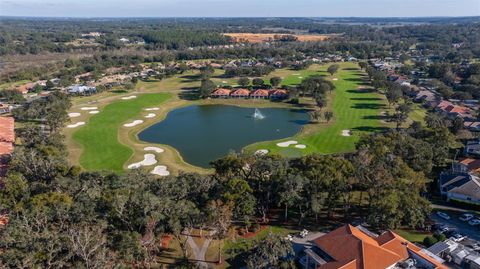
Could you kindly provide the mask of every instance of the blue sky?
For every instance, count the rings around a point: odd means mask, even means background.
[[[287,16],[298,17],[408,17],[431,16],[480,16],[480,0],[0,0],[0,15],[17,16],[82,17],[283,17]]]

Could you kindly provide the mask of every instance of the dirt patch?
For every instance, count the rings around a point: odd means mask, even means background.
[[[227,33],[223,35],[231,37],[236,43],[261,43],[274,41],[284,36],[293,36],[297,39],[296,41],[304,42],[321,41],[327,40],[331,36],[327,35],[299,35],[293,34],[271,33]]]

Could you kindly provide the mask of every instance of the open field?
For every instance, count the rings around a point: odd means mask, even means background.
[[[248,42],[249,43],[260,43],[272,41],[275,39],[275,36],[289,35],[297,37],[297,41],[303,42],[316,41],[323,41],[328,39],[330,35],[302,35],[292,34],[270,33],[225,33],[224,35],[232,38],[235,42],[240,43]]]

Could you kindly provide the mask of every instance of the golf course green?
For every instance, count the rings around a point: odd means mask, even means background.
[[[93,170],[123,171],[123,164],[133,155],[133,150],[119,142],[118,135],[120,126],[127,121],[141,117],[140,113],[144,108],[152,106],[158,106],[170,98],[172,94],[166,93],[158,93],[154,94],[140,94],[137,98],[129,100],[118,100],[104,107],[99,114],[92,116],[87,124],[76,131],[73,135],[73,139],[84,148],[80,157],[80,164],[84,169]]]

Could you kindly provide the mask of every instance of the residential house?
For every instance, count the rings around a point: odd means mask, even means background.
[[[480,159],[466,158],[465,158],[458,163],[459,166],[463,166],[463,171],[467,171],[469,173],[480,174]]]
[[[434,92],[427,90],[423,88],[423,89],[415,93],[414,98],[414,102],[430,102],[439,100],[439,96],[437,96]]]
[[[91,94],[96,92],[96,87],[93,87],[81,85],[76,84],[69,87],[68,88],[68,93],[71,94],[83,94],[81,95],[87,94]]]
[[[278,90],[272,90],[270,93],[270,98],[276,100],[280,100],[288,98],[288,92],[286,90],[280,89],[276,89]]]
[[[464,127],[469,130],[473,132],[480,132],[480,121],[464,121]]]
[[[221,88],[217,89],[211,94],[211,97],[216,98],[226,98],[230,97],[232,90]]]
[[[234,91],[233,91],[230,96],[234,98],[249,98],[250,94],[250,91],[247,89],[238,89]]]
[[[28,94],[29,91],[33,90],[34,86],[35,88],[35,83],[27,83],[25,84],[20,86],[15,89],[23,95]]]
[[[464,155],[471,156],[480,156],[480,140],[476,140],[472,141],[468,141],[465,146],[464,149]]]
[[[14,117],[0,117],[0,178],[5,176],[7,171],[7,164],[13,152],[14,146],[15,137],[14,128]]]
[[[466,169],[467,169],[465,165],[454,165],[452,170],[446,171],[440,174],[439,182],[439,186],[441,194],[446,197],[447,201],[451,200],[480,205],[480,178],[474,175],[467,172]]]
[[[0,114],[5,114],[10,112],[11,108],[11,106],[6,104],[1,104],[0,102]]]
[[[250,95],[250,98],[257,99],[268,99],[270,94],[269,90],[261,89],[256,89],[258,90],[254,90]]]
[[[419,268],[425,268],[429,269],[438,268],[448,268],[442,265],[443,260],[424,249],[419,247],[403,238],[392,231],[388,231],[380,235],[376,235],[361,227],[354,227],[350,225],[345,225],[325,235],[319,237],[313,240],[313,246],[305,249],[306,256],[302,258],[300,262],[304,269],[331,269],[335,268],[352,269]],[[404,267],[409,265],[413,267]]]

